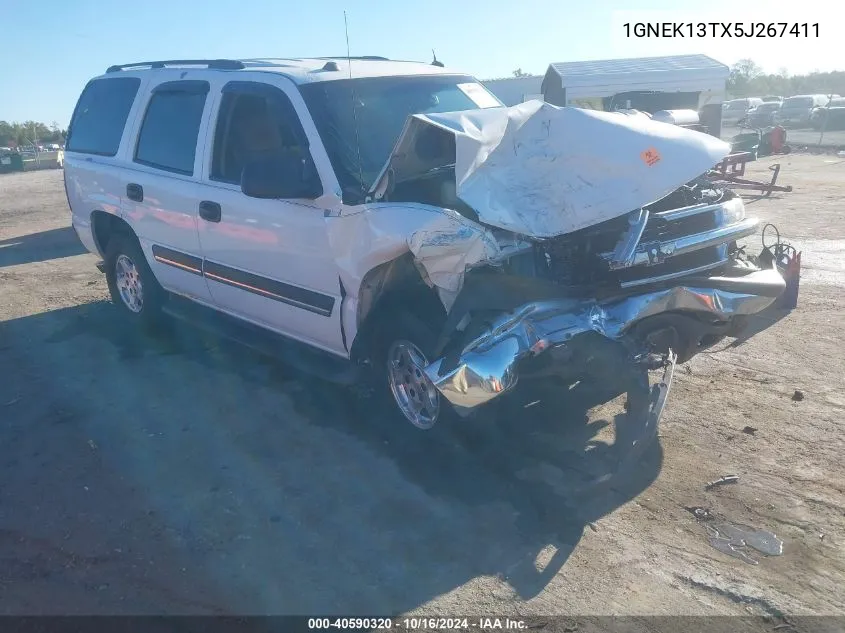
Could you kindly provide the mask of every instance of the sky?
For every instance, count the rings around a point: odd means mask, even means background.
[[[432,0],[410,3],[399,0],[298,0],[131,0],[3,0],[4,25],[0,58],[0,121],[35,120],[66,127],[78,95],[88,79],[103,73],[108,65],[157,59],[208,58],[293,57],[346,55],[343,11],[347,11],[351,55],[379,55],[396,59],[431,61],[432,48],[447,67],[482,79],[509,76],[514,69],[541,75],[552,62],[703,53],[729,65],[742,58],[751,57],[769,73],[785,69],[792,73],[845,69],[845,61],[834,46],[838,25],[836,3],[802,3],[791,0],[770,0],[753,4],[726,0],[640,0],[633,12],[630,0],[519,0]],[[818,24],[818,37],[735,38],[713,37],[698,39],[625,37],[624,24],[646,21],[677,22],[777,22]]]

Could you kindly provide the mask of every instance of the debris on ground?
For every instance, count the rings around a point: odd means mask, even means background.
[[[728,555],[739,559],[750,564],[758,565],[758,560],[752,557],[748,548],[752,549],[767,556],[778,556],[783,554],[783,542],[773,533],[767,530],[760,529],[741,524],[737,524],[726,521],[715,523],[710,523],[705,526],[708,532],[708,541],[712,547]]]
[[[759,561],[751,555],[749,548],[767,556],[778,556],[783,554],[783,542],[773,532],[729,521],[721,517],[717,517],[708,509],[701,507],[694,506],[684,508],[693,514],[699,522],[703,522],[708,535],[708,543],[717,550],[750,564],[757,565]]]
[[[705,508],[701,507],[694,506],[692,507],[686,507],[685,509],[693,514],[697,519],[702,520],[708,520],[713,517],[711,511]]]
[[[726,475],[712,482],[708,482],[705,486],[705,489],[708,490],[718,486],[730,484],[738,483],[739,479],[739,475]]]
[[[792,400],[795,401],[801,401],[804,399],[804,395],[803,391],[799,390],[795,390],[792,396]]]
[[[755,427],[749,426],[745,426],[742,430],[743,433],[751,435],[754,435],[758,429]]]

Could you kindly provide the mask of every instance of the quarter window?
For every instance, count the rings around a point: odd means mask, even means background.
[[[93,80],[88,84],[81,95],[73,114],[66,144],[66,150],[75,152],[108,156],[116,155],[127,119],[140,85],[140,80],[136,76]]]
[[[193,175],[198,135],[208,91],[208,83],[201,81],[178,81],[161,84],[154,91],[147,108],[138,138],[135,156],[135,162],[172,172],[187,175]]]

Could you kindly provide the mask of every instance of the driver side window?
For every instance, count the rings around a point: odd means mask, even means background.
[[[210,178],[216,181],[240,185],[243,169],[247,164],[271,160],[283,155],[290,158],[299,157],[304,161],[309,152],[306,139],[293,106],[281,91],[253,90],[225,90],[218,115],[214,140]]]

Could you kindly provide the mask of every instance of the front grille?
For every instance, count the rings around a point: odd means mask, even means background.
[[[670,257],[663,263],[650,266],[637,266],[617,271],[617,278],[620,284],[626,284],[631,282],[649,279],[678,273],[718,263],[724,258],[720,255],[720,246],[712,246],[681,255]]]
[[[723,258],[720,246],[706,247],[689,253],[668,256],[663,263],[651,265],[636,265],[629,268],[610,270],[607,261],[599,255],[612,253],[616,245],[629,227],[627,216],[622,216],[593,227],[546,241],[540,255],[550,278],[567,285],[599,284],[614,287],[675,274],[719,263]],[[641,247],[660,242],[665,243],[681,238],[706,232],[718,228],[719,223],[716,210],[710,210],[671,219],[656,213],[651,214],[640,241]]]
[[[711,210],[675,219],[668,219],[656,213],[651,215],[639,243],[644,244],[656,241],[666,241],[700,233],[717,228],[718,224],[715,212]],[[595,252],[611,252],[620,238],[628,229],[628,221],[627,214],[604,223],[600,235],[590,235],[590,248]],[[590,228],[595,232],[595,227]]]
[[[669,220],[659,216],[650,217],[640,243],[647,243],[653,241],[664,241],[700,233],[717,228],[717,221],[714,211],[710,211],[691,215],[674,220]]]

